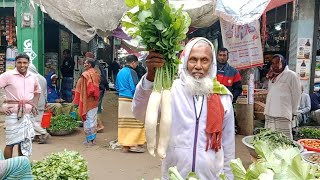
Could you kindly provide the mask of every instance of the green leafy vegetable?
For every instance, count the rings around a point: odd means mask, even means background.
[[[288,138],[288,137],[281,133],[276,131],[271,131],[270,129],[266,129],[262,128],[258,130],[259,132],[259,133],[255,135],[252,143],[255,144],[259,141],[264,141],[268,143],[272,148],[276,148],[280,146],[297,147],[297,145],[293,143],[293,141]]]
[[[48,130],[51,132],[57,132],[62,130],[66,130],[68,131],[76,129],[78,126],[78,122],[73,119],[72,116],[68,115],[64,115],[63,114],[56,116],[51,119],[51,121],[50,128]]]
[[[187,175],[186,180],[199,180],[200,179],[195,172],[191,172]]]
[[[302,128],[300,128],[298,134],[299,134],[299,138],[302,139],[320,139],[320,129],[316,128],[304,127]]]
[[[248,170],[245,170],[240,159],[232,160],[230,166],[234,175],[235,180],[275,180],[309,180],[317,178],[316,176],[318,167],[317,165],[312,165],[308,163],[303,161],[298,149],[291,147],[284,147],[280,146],[276,148],[271,147],[267,142],[262,141],[258,141],[255,145],[256,152],[257,152],[260,158],[254,163],[249,166]]]
[[[154,3],[150,0],[126,0],[127,7],[133,8],[126,13],[122,19],[122,25],[129,34],[135,38],[139,38],[148,51],[153,49],[163,55],[166,61],[165,66],[156,70],[154,90],[159,92],[163,89],[170,89],[174,79],[179,62],[177,54],[183,48],[180,42],[185,39],[191,23],[191,20],[189,16],[186,12],[182,11],[182,7],[178,9],[173,8],[169,5],[168,0],[154,0]]]
[[[237,180],[243,180],[246,173],[246,171],[242,164],[242,161],[238,158],[236,159],[231,161],[231,162],[230,166],[234,175],[234,179]]]
[[[184,180],[183,178],[178,171],[176,167],[170,167],[168,171],[169,175],[169,179],[172,180]],[[187,175],[186,180],[200,180],[200,178],[195,174],[197,173],[191,172]]]
[[[169,176],[170,180],[184,180],[178,171],[176,167],[170,167],[168,173],[169,171]]]
[[[32,165],[32,172],[35,180],[49,180],[47,179],[54,180],[85,180],[89,179],[88,172],[87,163],[85,159],[77,152],[73,151],[69,151],[65,150],[66,151],[51,154],[51,155],[46,157],[44,160],[40,161],[34,161]]]

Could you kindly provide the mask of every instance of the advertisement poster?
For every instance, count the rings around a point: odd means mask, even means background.
[[[13,70],[15,67],[15,59],[13,58],[7,58],[6,61],[6,66],[5,64],[6,70],[6,71]]]
[[[241,95],[239,97],[238,95],[237,104],[248,104],[248,94],[249,86],[247,85],[242,85],[243,90]]]
[[[260,25],[258,20],[248,24],[242,25],[235,25],[220,19],[221,27],[223,44],[229,51],[229,59],[228,61],[230,65],[238,69],[245,69],[263,65],[263,54],[261,42],[260,31]]]
[[[299,75],[301,80],[308,80],[310,77],[311,62],[311,58],[312,54],[311,55],[312,47],[312,39],[310,38],[298,38],[297,54],[297,58],[296,71]]]

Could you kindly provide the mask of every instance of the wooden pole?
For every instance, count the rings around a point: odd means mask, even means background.
[[[248,104],[238,104],[237,102],[236,109],[236,123],[238,127],[238,134],[243,135],[251,135],[253,134],[254,124],[254,114],[253,95],[254,84],[253,79],[253,74],[254,70],[252,69],[247,69],[240,72],[242,77],[242,84],[244,85],[248,85]],[[251,76],[251,81],[250,78],[250,74]]]

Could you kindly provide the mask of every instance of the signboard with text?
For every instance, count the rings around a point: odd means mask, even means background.
[[[222,36],[224,47],[229,50],[229,59],[228,61],[230,65],[238,69],[245,69],[263,65],[263,54],[261,42],[259,21],[257,20],[251,23],[243,25],[235,25],[225,21],[221,19],[220,21],[221,25]]]

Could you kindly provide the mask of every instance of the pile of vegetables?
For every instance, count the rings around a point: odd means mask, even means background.
[[[74,120],[72,116],[68,115],[61,114],[61,115],[56,116],[52,117],[50,127],[48,130],[51,132],[58,132],[63,130],[64,131],[71,131],[77,128],[79,124],[78,123],[78,122]]]
[[[255,144],[255,149],[260,158],[255,163],[251,164],[247,170],[243,166],[241,161],[239,158],[231,161],[230,166],[234,175],[234,180],[298,180],[306,180],[317,179],[320,175],[319,170],[319,166],[310,164],[304,161],[303,160],[298,149],[292,147],[288,148],[281,147],[275,148],[270,147],[267,142],[260,141]],[[224,180],[226,179],[222,178]]]
[[[165,158],[166,154],[165,154],[170,136],[171,123],[172,119],[171,104],[171,93],[170,89],[176,74],[179,61],[176,54],[184,48],[180,43],[185,39],[191,23],[191,20],[189,16],[186,12],[182,11],[182,7],[178,9],[172,8],[169,4],[168,0],[154,0],[153,2],[150,0],[126,0],[127,7],[133,8],[125,14],[122,19],[122,26],[129,35],[141,40],[147,51],[152,50],[161,53],[166,61],[163,67],[156,69],[155,75],[153,92],[150,96],[147,108],[145,122],[147,145],[147,149],[151,155],[155,156],[156,142],[156,131],[159,108],[161,102],[161,108],[160,131],[159,142],[157,150],[158,154],[161,158]]]
[[[69,151],[65,150],[66,151],[51,154],[41,161],[36,161],[32,163],[32,173],[34,177],[35,180],[48,180],[46,179],[55,180],[69,180],[74,179],[81,180],[85,180],[89,179],[87,164],[86,160],[77,152],[73,151]]]
[[[169,175],[169,179],[172,180],[184,180],[178,171],[176,167],[170,167],[168,171]],[[191,172],[187,175],[187,176],[185,180],[199,180],[199,177],[195,174],[197,173]]]
[[[306,158],[310,161],[310,162],[315,163],[320,165],[320,153],[316,153],[318,154],[313,154]]]
[[[320,140],[314,139],[302,139],[298,141],[306,148],[306,149],[316,151],[320,151]]]
[[[320,139],[320,129],[318,128],[302,127],[304,128],[299,128],[299,132],[298,133],[299,139]]]
[[[294,141],[291,140],[286,136],[282,133],[276,131],[272,131],[269,129],[260,128],[259,130],[258,128],[258,133],[255,135],[252,143],[253,143],[254,146],[257,142],[262,141],[263,141],[269,144],[269,146],[273,148],[282,147],[297,147],[297,145],[292,142]]]

